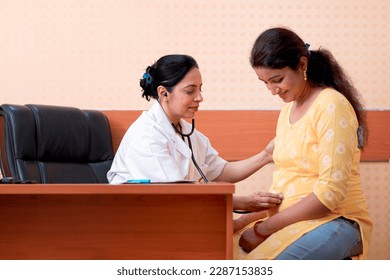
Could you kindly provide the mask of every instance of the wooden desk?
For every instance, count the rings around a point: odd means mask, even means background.
[[[69,184],[0,185],[0,259],[43,259],[58,260],[101,259],[105,260],[140,259],[232,259],[232,209],[232,196],[234,192],[234,184],[207,183],[209,184],[124,185],[109,185],[93,184],[81,185]]]

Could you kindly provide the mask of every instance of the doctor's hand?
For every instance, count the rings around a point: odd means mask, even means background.
[[[246,196],[233,196],[233,206],[234,210],[241,210],[245,211],[256,212],[260,211],[267,210],[274,207],[279,205],[283,199],[283,194],[281,193],[276,194],[269,192],[256,192]]]
[[[275,148],[274,143],[274,139],[272,139],[267,145],[265,149],[264,150],[265,153],[267,158],[269,158],[269,162],[273,162],[273,156],[274,146]]]

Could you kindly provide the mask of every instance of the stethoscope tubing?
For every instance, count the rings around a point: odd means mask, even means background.
[[[193,133],[195,129],[195,121],[196,120],[192,119],[192,127],[190,132],[188,133],[183,133],[172,123],[171,122],[172,126],[176,132],[182,136],[183,142],[185,137],[186,138],[188,139],[188,144],[191,151],[191,159],[202,178],[204,182],[205,183],[209,182],[208,181],[205,175],[201,169],[196,161],[195,157],[193,152],[192,145],[190,137]]]

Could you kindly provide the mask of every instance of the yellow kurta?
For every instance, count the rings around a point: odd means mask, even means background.
[[[372,222],[368,213],[368,208],[361,190],[359,169],[360,153],[357,142],[357,132],[358,124],[356,116],[352,107],[345,97],[335,90],[328,88],[321,92],[304,116],[294,124],[290,123],[289,119],[292,103],[287,104],[281,111],[278,121],[275,142],[275,148],[273,156],[276,168],[273,175],[273,182],[269,190],[276,193],[282,192],[285,198],[279,208],[268,212],[272,215],[287,208],[314,191],[320,201],[331,211],[329,215],[320,219],[299,222],[288,226],[274,233],[250,253],[245,253],[238,245],[239,237],[243,231],[254,224],[253,222],[234,236],[234,259],[273,259],[292,243],[304,234],[325,223],[341,216],[358,222],[361,230],[363,245],[363,253],[356,258],[366,259],[372,228]]]

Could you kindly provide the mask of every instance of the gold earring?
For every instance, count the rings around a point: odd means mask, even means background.
[[[307,77],[306,70],[303,71],[303,75],[304,77],[303,76],[304,80],[305,82],[307,79]]]

